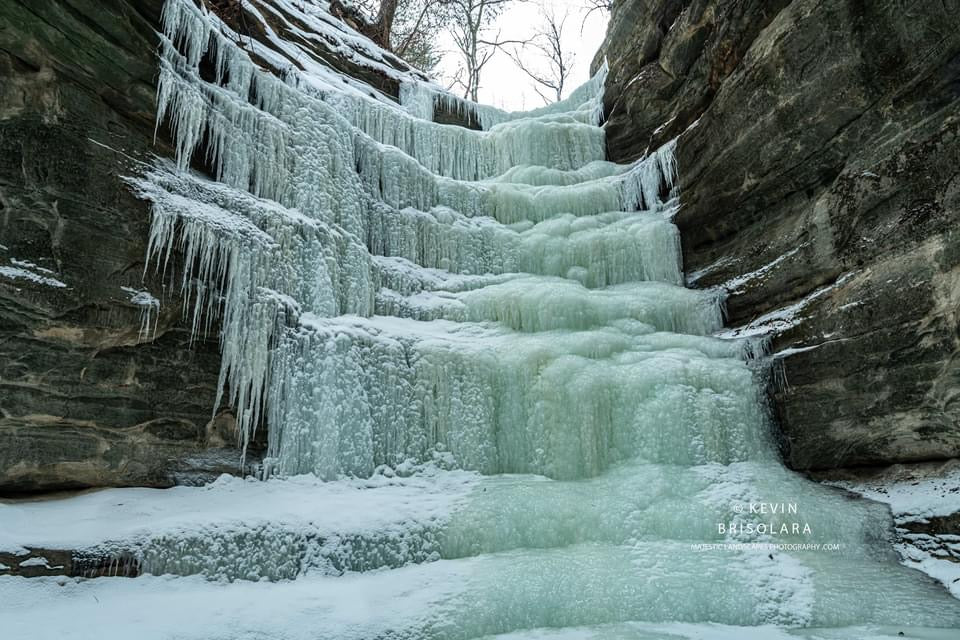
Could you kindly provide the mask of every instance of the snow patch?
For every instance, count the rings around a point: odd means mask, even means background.
[[[797,247],[778,257],[772,261],[751,272],[735,277],[720,285],[732,294],[742,293],[741,287],[754,280],[764,278],[780,264],[797,253],[805,246],[805,244]]]
[[[894,481],[834,481],[826,483],[857,493],[869,499],[888,504],[903,540],[895,545],[904,565],[922,571],[945,585],[955,597],[960,598],[960,536],[915,533],[902,526],[912,522],[924,522],[927,518],[949,516],[960,512],[960,467],[956,467],[942,475],[924,477]]]
[[[45,274],[54,273],[47,269],[42,268],[25,261],[20,261],[15,259],[11,259],[11,263],[18,266],[0,266],[0,277],[4,277],[14,281],[21,280],[34,284],[56,288],[68,288],[64,282]]]
[[[51,566],[46,558],[40,556],[32,557],[19,563],[19,567],[40,567],[51,570],[62,569],[64,565]]]
[[[785,331],[799,324],[803,319],[800,314],[810,303],[842,285],[856,274],[853,272],[849,272],[839,277],[834,283],[818,288],[799,301],[787,306],[767,313],[745,325],[740,327],[728,329],[717,334],[718,337],[731,338],[741,338],[761,336]]]

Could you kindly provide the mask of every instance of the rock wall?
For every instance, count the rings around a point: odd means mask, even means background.
[[[219,369],[217,339],[202,339],[192,345],[181,320],[178,290],[149,269],[143,279],[149,216],[148,206],[132,197],[122,180],[155,153],[168,153],[162,139],[154,145],[156,34],[162,1],[139,2],[76,0],[45,2],[8,1],[0,9],[0,491],[9,492],[111,485],[163,486],[238,468],[229,415],[211,421]]]
[[[790,465],[803,470],[941,459],[960,455],[960,16],[960,1],[840,0],[619,0],[614,7],[610,31],[596,62],[606,55],[612,67],[606,97],[609,154],[617,161],[631,160],[677,136],[682,206],[676,221],[683,236],[685,267],[693,287],[723,286],[729,291],[728,314],[736,333],[769,334],[775,356],[773,399]]]
[[[162,0],[5,0],[0,7],[0,494],[104,486],[165,486],[206,480],[240,468],[233,416],[225,406],[214,412],[220,363],[217,328],[193,340],[183,319],[177,264],[164,276],[144,266],[150,220],[148,206],[132,196],[122,177],[135,175],[156,156],[171,156],[165,130],[155,133],[157,51]],[[349,74],[387,95],[396,96],[400,85],[384,68],[412,72],[402,61],[386,54],[366,65],[367,50],[356,52],[329,37],[308,39],[294,17],[277,7],[223,0],[205,0],[204,5],[253,40],[270,47],[264,16],[273,32],[303,47],[304,54]],[[247,459],[257,460],[256,446]]]

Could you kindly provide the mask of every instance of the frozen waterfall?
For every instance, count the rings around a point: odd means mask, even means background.
[[[605,162],[601,104],[604,71],[560,105],[521,116],[474,105],[408,80],[398,105],[290,70],[281,78],[256,66],[229,27],[188,0],[166,0],[159,54],[158,126],[169,124],[177,156],[129,180],[139,196],[153,203],[148,268],[161,270],[186,296],[194,332],[221,327],[223,385],[237,414],[240,445],[247,448],[259,426],[267,430],[268,451],[260,481],[223,478],[212,486],[133,495],[128,501],[153,505],[154,525],[106,497],[80,496],[77,508],[107,510],[122,536],[85,542],[135,555],[148,574],[121,587],[74,585],[51,596],[68,621],[92,621],[71,599],[94,596],[113,611],[139,611],[133,629],[154,625],[182,638],[466,639],[471,638],[687,638],[675,623],[788,626],[800,638],[804,628],[867,625],[960,627],[960,604],[927,577],[899,565],[888,544],[892,524],[885,508],[810,482],[780,464],[762,399],[756,345],[711,337],[724,325],[721,294],[684,289],[679,235],[670,218],[679,205],[672,143],[627,167]],[[431,122],[437,106],[473,115],[482,131]],[[42,510],[23,509],[18,523],[57,530]],[[31,589],[1,596],[15,607],[43,597]],[[733,636],[781,638],[765,626],[759,636]],[[828,637],[862,637],[857,629]]]

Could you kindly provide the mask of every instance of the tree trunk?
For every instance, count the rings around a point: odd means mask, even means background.
[[[374,26],[375,35],[374,40],[380,46],[388,50],[392,50],[391,43],[391,35],[392,27],[397,9],[399,0],[382,0],[376,23]]]

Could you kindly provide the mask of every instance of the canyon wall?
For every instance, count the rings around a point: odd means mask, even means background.
[[[682,207],[676,221],[682,232],[685,266],[691,287],[724,287],[729,292],[728,323],[736,334],[769,335],[774,358],[772,396],[788,462],[795,468],[812,470],[942,459],[960,456],[960,314],[960,6],[959,2],[772,0],[620,0],[615,3],[609,34],[594,64],[607,57],[611,70],[605,98],[609,154],[615,161],[629,161],[677,136]]]
[[[143,266],[149,230],[149,207],[130,193],[121,176],[132,175],[154,154],[169,154],[162,138],[154,143],[156,25],[160,20],[161,0],[143,2],[66,0],[40,3],[25,0],[6,2],[0,10],[0,489],[6,492],[112,485],[164,486],[237,468],[229,414],[212,420],[220,360],[215,337],[192,342],[181,320],[179,288]]]

